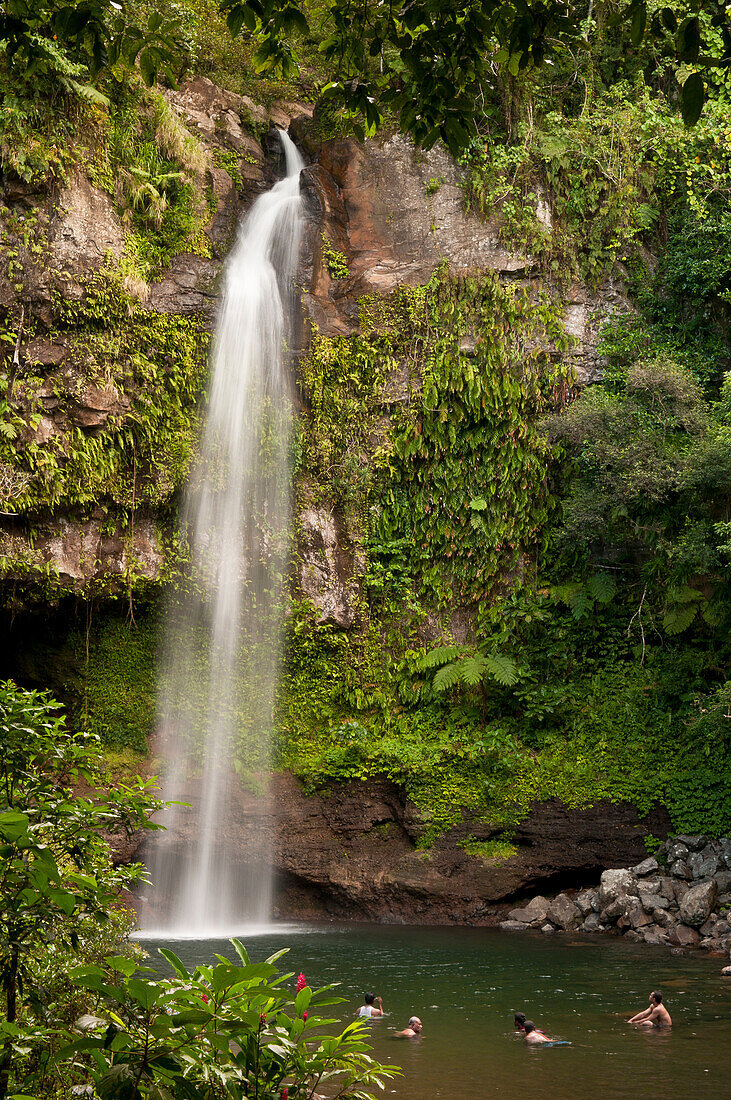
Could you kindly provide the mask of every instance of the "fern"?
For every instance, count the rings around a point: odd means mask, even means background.
[[[665,613],[663,620],[663,626],[667,634],[672,635],[680,634],[689,627],[696,617],[698,610],[698,604],[677,605],[669,608]]]
[[[517,665],[512,659],[502,655],[494,655],[484,658],[485,669],[497,682],[503,686],[513,686],[521,676]]]
[[[618,590],[615,582],[611,576],[605,573],[596,573],[589,578],[586,584],[586,588],[587,592],[591,598],[599,603],[604,604],[609,603],[613,598]]]
[[[435,692],[440,693],[445,692],[460,682],[462,678],[460,662],[454,662],[439,669],[433,679],[433,688]]]
[[[477,686],[484,678],[487,666],[486,658],[482,654],[478,654],[472,657],[469,657],[460,662],[458,666],[460,673],[460,678],[463,683],[469,686]]]
[[[455,645],[449,645],[447,646],[439,646],[429,650],[416,661],[414,667],[418,671],[423,671],[433,669],[453,661],[460,655],[460,648]]]

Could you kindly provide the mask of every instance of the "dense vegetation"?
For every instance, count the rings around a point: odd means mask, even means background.
[[[487,64],[471,73],[460,158],[467,208],[500,219],[504,241],[539,258],[544,289],[515,291],[479,274],[456,282],[443,270],[427,286],[360,303],[361,336],[331,340],[317,337],[299,371],[311,405],[299,426],[294,455],[301,503],[324,502],[341,514],[363,560],[356,628],[346,634],[318,624],[311,607],[299,602],[290,614],[279,730],[279,760],[311,785],[383,773],[402,783],[430,819],[426,842],[468,807],[509,828],[535,799],[556,796],[577,806],[604,797],[667,805],[678,828],[727,830],[729,764],[727,722],[729,487],[728,303],[731,244],[731,146],[725,69],[706,69],[707,103],[698,125],[688,130],[679,115],[679,90],[693,68],[687,16],[669,47],[674,15],[651,10],[647,33],[625,38],[639,5],[587,7],[578,40],[552,43],[548,66],[524,61],[496,38]],[[39,80],[19,91],[5,69],[4,169],[42,183],[64,174],[81,155],[126,216],[128,248],[122,266],[58,312],[57,331],[72,334],[99,372],[132,397],[135,415],[90,438],[77,429],[70,452],[15,442],[40,381],[29,375],[17,384],[1,452],[14,510],[36,517],[46,508],[104,503],[111,525],[128,532],[140,503],[171,511],[189,459],[206,340],[193,329],[139,309],[134,299],[176,251],[204,249],[205,196],[195,190],[202,152],[154,91],[145,91],[134,78],[135,49],[88,57],[86,41],[65,43],[63,57],[79,69],[71,82],[47,58]],[[291,15],[290,40],[300,67],[263,57],[276,26],[228,15],[206,0],[166,6],[164,26],[141,1],[124,9],[135,44],[163,33],[177,60],[145,67],[144,77],[178,78],[191,69],[266,103],[279,92],[317,101],[315,134],[351,132],[356,104],[317,97],[334,75],[328,4],[307,6],[308,30]],[[78,717],[116,751],[143,750],[152,714],[155,607],[137,604],[134,627],[100,611],[67,643],[85,665],[82,688],[67,684]],[[608,322],[601,347],[608,365],[603,382],[573,390],[572,349],[561,325],[565,291],[577,277],[591,287],[620,276],[636,308]],[[409,120],[389,91],[398,65],[386,37],[377,108],[389,128]],[[727,30],[701,11],[699,31],[718,55]],[[389,406],[388,381],[407,375],[410,404]],[[361,64],[365,79],[381,72],[378,50]],[[131,566],[127,589],[139,601],[145,591]],[[348,274],[342,257],[332,251],[333,278]],[[8,313],[4,339],[12,348],[18,329]],[[536,218],[538,201],[550,207],[551,223]]]
[[[276,735],[277,759],[310,789],[383,775],[400,784],[422,813],[424,847],[468,812],[492,822],[501,834],[486,845],[467,838],[467,851],[490,858],[510,856],[511,831],[538,799],[584,807],[604,798],[667,808],[676,829],[728,835],[731,824],[730,682],[731,482],[731,138],[727,68],[720,64],[731,37],[726,6],[673,7],[615,0],[572,7],[522,5],[411,4],[385,19],[380,5],[292,4],[167,0],[162,4],[7,0],[0,23],[0,163],[4,183],[42,197],[79,168],[112,199],[124,225],[124,254],[82,285],[56,289],[45,321],[31,310],[33,281],[48,256],[48,224],[34,207],[3,206],[2,274],[16,298],[0,304],[0,506],[28,527],[31,546],[0,558],[9,618],[18,611],[17,591],[59,610],[40,636],[28,614],[21,629],[27,652],[9,657],[30,682],[50,683],[68,704],[71,734],[48,698],[1,686],[0,830],[3,862],[0,952],[4,997],[0,1086],[51,1095],[91,1076],[101,1096],[250,1095],[306,1095],[332,1072],[346,1096],[366,1095],[378,1074],[355,1031],[304,1047],[317,1023],[307,986],[290,998],[272,964],[225,964],[188,974],[171,954],[174,978],[159,983],[125,950],[105,959],[110,938],[122,940],[130,918],[112,903],[118,888],[137,874],[113,868],[98,827],[145,825],[155,804],[144,787],[120,779],[140,768],[154,716],[156,637],[163,598],[127,554],[122,605],[110,605],[104,585],[77,601],[32,549],[33,526],[56,514],[96,518],[130,543],[141,509],[154,514],[165,534],[166,580],[180,553],[172,520],[194,449],[208,341],[205,324],[145,309],[149,286],[181,251],[211,257],[209,154],[170,109],[158,87],[193,73],[266,104],[283,95],[314,103],[313,139],[401,128],[426,147],[441,139],[458,153],[467,210],[497,220],[504,244],[536,258],[536,278],[507,285],[483,272],[455,275],[442,266],[428,284],[358,301],[359,335],[314,339],[298,370],[306,402],[292,447],[298,505],[324,505],[336,514],[358,555],[356,622],[348,632],[318,622],[316,610],[292,590]],[[603,323],[603,379],[579,389],[562,316],[577,280],[592,289],[621,284],[631,304]],[[106,386],[120,399],[114,413],[93,433],[76,425],[45,442],[37,436],[45,398],[64,403],[69,386]],[[48,393],[43,369],[14,360],[15,347],[40,335],[70,348],[67,372]],[[66,1032],[88,1008],[117,1021],[111,1032],[95,1022],[85,1040]],[[326,242],[323,255],[333,280],[348,278],[347,259]],[[217,1037],[235,1032],[241,1054]],[[236,157],[217,155],[236,178]]]

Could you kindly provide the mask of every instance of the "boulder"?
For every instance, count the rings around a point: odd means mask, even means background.
[[[502,931],[511,933],[520,932],[525,932],[527,929],[527,925],[521,921],[507,920],[500,922],[499,926]]]
[[[629,899],[628,895],[621,895],[600,911],[600,918],[603,923],[608,924],[614,924],[625,916],[629,903]]]
[[[545,935],[549,935],[554,934],[556,930],[553,925],[548,922],[541,927],[541,933]]]
[[[653,910],[652,916],[655,923],[665,929],[670,928],[675,923],[677,918],[666,909],[658,908]]]
[[[731,977],[731,966],[727,966],[723,968],[722,967],[721,974],[724,976]]]
[[[651,911],[657,908],[663,909],[667,909],[670,903],[668,899],[661,894],[647,891],[640,888],[639,897],[642,904],[646,910]]]
[[[676,841],[670,845],[667,851],[667,857],[669,865],[678,860],[684,860],[688,857],[690,850],[686,844]]]
[[[595,912],[590,912],[580,926],[580,930],[583,932],[593,933],[601,929],[601,925],[599,915]]]
[[[635,930],[630,928],[625,934],[625,939],[631,942],[642,942],[643,936],[639,932]]]
[[[731,870],[731,838],[721,838],[718,842],[718,849],[723,859],[727,869]]]
[[[671,902],[675,901],[675,885],[672,878],[668,876],[662,876],[660,879],[660,893]]]
[[[674,886],[675,902],[679,905],[690,888],[691,883],[679,880],[674,880]]]
[[[702,852],[697,852],[690,855],[687,861],[688,866],[694,879],[702,879],[709,878],[716,874],[720,867],[720,862],[717,856],[714,854],[707,856]]]
[[[683,859],[677,859],[671,863],[669,869],[672,876],[686,880],[692,879],[692,872],[687,862]]]
[[[698,933],[695,929],[684,924],[677,924],[669,931],[669,940],[671,944],[680,947],[690,947],[695,946],[699,943],[700,937]]]
[[[667,936],[655,925],[650,925],[647,927],[643,928],[641,933],[643,941],[649,945],[661,945],[667,943]]]
[[[527,924],[538,921],[542,923],[546,920],[550,902],[544,897],[539,895],[533,898],[526,906],[512,910],[508,915],[508,919],[521,921]]]
[[[548,909],[548,920],[557,926],[563,929],[572,929],[576,927],[578,923],[580,912],[572,899],[564,893],[555,896]]]
[[[721,895],[731,892],[731,871],[719,871],[713,876],[716,883],[718,894]]]
[[[602,872],[598,894],[600,906],[605,908],[622,894],[638,894],[637,877],[628,869],[610,869]]]
[[[699,883],[688,890],[680,904],[680,917],[684,923],[693,927],[699,927],[707,921],[712,911],[717,897],[717,890],[716,883],[712,880]]]
[[[683,845],[691,852],[697,852],[704,848],[708,842],[708,837],[704,835],[691,835],[680,834],[674,837],[675,845]],[[685,858],[683,857],[675,857],[678,858]]]
[[[647,913],[638,899],[633,899],[628,908],[625,919],[629,919],[633,928],[637,930],[641,929],[653,923],[653,919],[651,915]]]
[[[598,900],[598,891],[595,889],[587,889],[580,892],[574,900],[576,905],[585,917],[589,914],[598,912],[599,905]]]
[[[641,876],[647,876],[659,870],[659,865],[657,860],[654,856],[650,856],[630,869],[634,875]]]
[[[728,921],[712,913],[709,918],[699,929],[701,936],[716,938],[727,935],[731,931],[731,927]]]

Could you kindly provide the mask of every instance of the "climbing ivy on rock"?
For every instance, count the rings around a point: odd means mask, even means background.
[[[533,424],[536,413],[563,392],[571,368],[553,365],[552,354],[569,349],[560,318],[560,306],[548,297],[517,286],[505,287],[490,273],[453,279],[442,271],[432,281],[424,305],[423,376],[421,406],[417,414],[405,413],[396,427],[374,531],[385,548],[397,541],[407,569],[437,602],[469,603],[487,597],[500,577],[519,567],[521,554],[539,547],[550,504],[546,481],[546,446]]]

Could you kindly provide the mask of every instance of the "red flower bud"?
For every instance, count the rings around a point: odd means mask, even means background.
[[[260,1013],[260,1025],[263,1026],[266,1024],[267,1020],[266,1014],[262,1013],[261,1015]]]
[[[281,1096],[281,1100],[288,1100],[289,1096],[289,1091],[287,1086],[285,1086],[282,1091]]]
[[[299,993],[307,984],[305,976],[303,972],[301,972],[298,977],[296,985],[296,991]]]
[[[206,1004],[210,1003],[209,1002],[209,996],[205,994],[201,994],[201,1000]]]
[[[303,1011],[302,1016],[303,1021],[306,1021],[308,1017],[308,1013],[305,1009],[305,1011]]]

